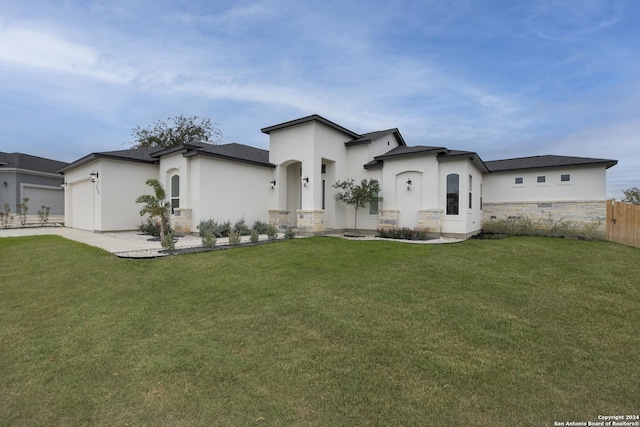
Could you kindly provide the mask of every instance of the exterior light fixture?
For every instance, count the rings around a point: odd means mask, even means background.
[[[67,187],[67,182],[65,181],[61,183],[61,188],[63,189]]]
[[[5,188],[8,187],[8,183],[5,181],[4,180],[3,185]]]
[[[408,179],[406,182],[407,190],[410,190],[412,185],[412,183],[411,179]]]
[[[273,189],[275,188],[276,184],[276,180],[274,179],[275,180],[271,180],[270,183],[270,188]]]
[[[308,176],[305,176],[302,180],[303,186],[306,187],[307,187],[308,183],[309,183],[309,179]]]
[[[96,182],[96,181],[99,176],[100,175],[96,172],[92,172],[91,174],[90,172],[91,183]]]

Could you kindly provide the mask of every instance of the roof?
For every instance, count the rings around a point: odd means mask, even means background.
[[[535,156],[500,160],[486,161],[485,164],[490,172],[497,172],[527,169],[573,166],[592,165],[605,165],[607,169],[617,164],[617,160],[590,158],[552,155],[543,155],[539,156]]]
[[[183,155],[186,157],[201,155],[225,159],[275,168],[275,165],[269,162],[269,151],[237,143],[230,143],[228,144],[218,145],[204,144],[200,147],[188,151]]]
[[[352,146],[356,145],[367,144],[391,134],[393,134],[401,145],[406,145],[405,141],[397,128],[390,129],[372,132],[363,134],[359,137],[345,143],[346,146]]]
[[[372,169],[382,167],[384,160],[387,160],[414,156],[435,155],[439,161],[454,160],[467,157],[466,158],[471,161],[483,172],[489,172],[481,158],[475,152],[455,150],[450,150],[444,147],[428,146],[398,146],[386,153],[375,157],[374,160],[364,165],[364,169]]]
[[[60,169],[66,166],[68,163],[59,161],[21,153],[10,153],[0,152],[0,170],[7,168],[16,169],[20,169],[55,174]]]
[[[237,161],[271,167],[276,167],[269,162],[269,155],[268,151],[240,144],[231,143],[222,145],[202,144],[184,144],[177,146],[166,148],[151,147],[145,148],[136,148],[105,152],[92,153],[58,170],[62,173],[98,159],[108,159],[151,164],[158,164],[161,156],[177,152],[183,151],[183,156],[188,157],[200,155],[222,158],[233,161]]]
[[[62,173],[98,159],[109,159],[142,163],[153,164],[158,163],[158,160],[151,155],[162,150],[157,147],[149,147],[147,148],[133,148],[122,150],[92,153],[75,161],[60,169],[59,172]]]
[[[310,122],[316,121],[345,134],[355,139],[363,137],[362,136],[333,122],[332,122],[321,116],[316,114],[315,114],[294,120],[271,126],[260,129],[262,133],[269,134],[274,131],[279,130],[298,125]]]

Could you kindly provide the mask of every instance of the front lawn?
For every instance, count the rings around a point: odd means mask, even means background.
[[[640,250],[616,244],[545,238],[512,238],[436,246],[377,241],[348,241],[336,238],[305,238],[254,247],[145,260],[127,260],[56,236],[0,238],[0,426],[142,425],[273,426],[404,425],[408,426],[517,425],[553,426],[555,421],[597,421],[598,415],[639,414],[640,403]]]

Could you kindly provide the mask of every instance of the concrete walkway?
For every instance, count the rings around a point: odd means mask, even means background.
[[[161,245],[159,241],[134,241],[112,237],[106,234],[97,233],[59,226],[51,226],[49,227],[34,227],[20,228],[0,229],[0,238],[5,237],[16,237],[38,235],[55,235],[103,249],[114,254],[126,252],[153,250],[161,250]]]

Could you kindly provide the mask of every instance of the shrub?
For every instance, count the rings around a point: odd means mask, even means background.
[[[40,224],[45,226],[48,222],[50,210],[50,208],[46,206],[41,206],[41,209],[37,212]]]
[[[238,233],[241,235],[249,235],[251,231],[245,222],[244,217],[234,223],[233,228],[234,233]]]
[[[138,227],[138,231],[143,234],[148,235],[155,236],[159,236],[160,234],[160,226],[157,222],[152,220],[149,217],[146,222],[141,223]]]
[[[259,234],[267,234],[268,224],[259,220],[256,220],[252,226],[252,230],[256,230]]]
[[[166,250],[170,250],[171,251],[175,249],[174,231],[172,229],[168,229],[165,233],[163,238],[161,242],[161,246]]]
[[[28,210],[28,205],[29,198],[22,198],[22,203],[18,204],[18,210],[20,221],[22,226],[26,225],[27,214]]]
[[[287,228],[287,229],[285,232],[285,238],[288,239],[292,239],[294,238],[296,234],[294,229],[292,228]]]
[[[222,237],[228,237],[232,231],[232,228],[231,221],[225,221],[225,222],[219,225],[219,236]]]
[[[5,228],[9,228],[13,221],[13,216],[11,216],[11,209],[9,203],[4,203],[4,212],[0,212],[0,225]]]
[[[241,234],[238,232],[232,231],[228,233],[229,244],[233,246],[240,244],[241,240]]]
[[[258,230],[254,228],[254,229],[251,230],[250,239],[251,242],[253,243],[257,243],[259,240],[259,235]]]
[[[220,227],[216,220],[212,219],[207,220],[201,220],[198,226],[199,234],[201,238],[205,235],[205,233],[209,232],[215,237],[221,237],[220,231]]]
[[[269,240],[273,240],[277,239],[278,234],[277,229],[274,225],[268,225],[267,228],[266,233]]]
[[[217,242],[217,239],[215,235],[212,231],[207,229],[207,230],[202,231],[201,229],[200,233],[202,244],[203,247],[208,248],[214,248]]]

